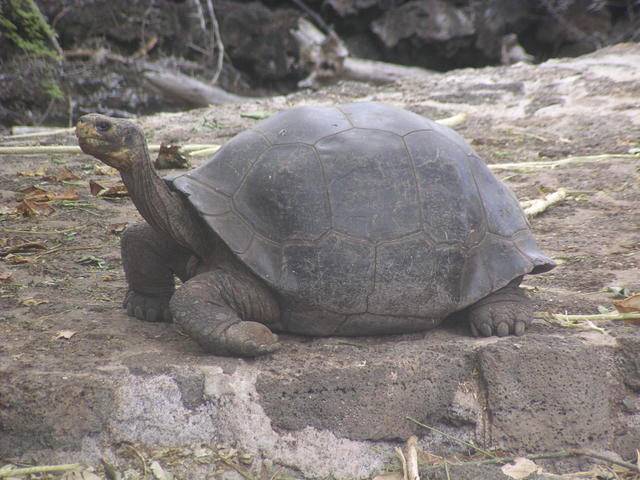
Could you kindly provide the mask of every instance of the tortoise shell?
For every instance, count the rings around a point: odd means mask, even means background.
[[[550,270],[554,263],[538,250],[521,207],[512,192],[496,178],[459,135],[452,130],[409,111],[382,104],[366,102],[334,106],[307,106],[284,111],[237,135],[203,165],[173,180],[174,188],[184,193],[198,212],[231,250],[278,294],[283,312],[283,330],[314,334],[349,334],[387,332],[389,327],[374,326],[382,317],[398,325],[397,331],[421,330],[437,325],[446,315],[465,308],[524,274]]]

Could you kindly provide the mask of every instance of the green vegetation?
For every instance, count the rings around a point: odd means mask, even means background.
[[[57,43],[55,39],[56,33],[48,23],[33,0],[4,0],[0,6],[0,26],[9,40],[22,51],[35,55],[47,57],[59,62],[61,57]]]
[[[44,58],[48,64],[40,82],[40,86],[45,94],[53,100],[60,100],[64,98],[64,94],[58,82],[56,73],[57,67],[51,63],[59,64],[62,59],[62,53],[56,39],[56,33],[42,14],[34,0],[3,0],[0,4],[0,29],[3,35],[20,51],[29,56]]]

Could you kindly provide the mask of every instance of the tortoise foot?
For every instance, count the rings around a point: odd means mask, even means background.
[[[278,342],[278,336],[272,333],[270,329],[261,323],[249,321],[243,321],[232,325],[224,332],[222,340],[225,347],[229,355],[236,356],[250,357],[268,354],[277,351],[281,346]]]
[[[124,302],[124,306],[128,315],[144,321],[155,322],[171,322],[172,317],[169,308],[169,303],[170,297],[159,296],[161,297],[146,296],[129,289]]]
[[[502,337],[510,334],[519,336],[524,334],[532,319],[532,310],[531,303],[523,290],[511,284],[497,291],[468,308],[468,314],[471,331],[474,336],[498,336]]]
[[[278,342],[278,337],[267,327],[261,323],[250,321],[233,321],[221,323],[209,322],[204,323],[193,322],[194,318],[186,319],[177,312],[176,319],[177,325],[197,342],[205,352],[217,355],[240,357],[254,357],[276,352],[281,346]]]

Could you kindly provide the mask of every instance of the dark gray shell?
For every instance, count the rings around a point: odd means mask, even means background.
[[[456,133],[417,114],[378,103],[354,103],[332,107],[304,107],[283,111],[233,138],[209,162],[174,180],[175,187],[184,193],[210,226],[245,264],[278,292],[291,309],[303,304],[308,309],[334,313],[342,318],[356,314],[440,318],[474,303],[522,274],[543,272],[553,267],[553,262],[538,250],[517,199],[495,176]]]

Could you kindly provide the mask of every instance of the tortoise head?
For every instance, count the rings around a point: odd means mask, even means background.
[[[114,118],[98,114],[89,114],[81,117],[76,126],[76,135],[82,151],[99,159],[105,163],[121,171],[129,170],[133,165],[136,159],[140,158],[140,154],[145,152],[145,139],[142,129],[134,123],[128,120]]]

